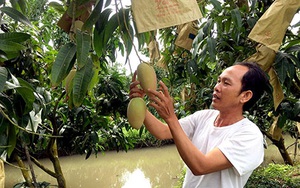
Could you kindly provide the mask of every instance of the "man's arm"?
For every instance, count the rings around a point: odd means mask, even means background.
[[[146,115],[144,122],[144,126],[145,125],[147,130],[154,136],[158,139],[162,140],[165,139],[172,139],[172,136],[169,127],[165,124],[159,120],[152,114],[147,110]]]
[[[202,175],[232,167],[232,165],[223,153],[217,148],[214,149],[205,155],[194,145],[186,135],[182,129],[178,121],[174,120],[175,121],[169,121],[168,124],[170,128],[171,132],[172,135],[178,151],[181,157],[185,163],[190,169],[194,175]]]
[[[193,173],[195,175],[201,175],[222,170],[233,166],[223,153],[217,148],[214,149],[210,152],[205,155],[194,145],[186,135],[179,123],[179,122],[174,112],[173,101],[168,92],[167,88],[163,82],[160,82],[161,90],[160,92],[151,90],[148,91],[152,94],[150,98],[151,100],[150,106],[154,107],[157,111],[160,116],[164,119],[168,126],[173,139],[176,145],[178,151],[180,155],[183,160]]]

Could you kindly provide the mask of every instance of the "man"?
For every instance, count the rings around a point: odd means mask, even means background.
[[[202,187],[213,188],[241,188],[245,185],[253,170],[259,166],[263,160],[264,154],[263,141],[263,137],[258,127],[248,119],[243,116],[243,111],[249,108],[260,98],[264,91],[264,86],[269,84],[264,72],[254,63],[249,63],[243,62],[232,66],[224,70],[219,77],[213,93],[212,104],[213,109],[198,111],[191,115],[178,120],[174,112],[173,101],[169,94],[168,90],[164,83],[160,81],[159,83],[161,91],[148,90],[151,94],[150,101],[150,106],[154,107],[166,124],[160,121],[147,111],[144,124],[149,132],[159,139],[173,139],[180,155],[188,168],[186,174],[183,187],[190,188]],[[139,83],[134,74],[132,83],[130,87],[130,98],[137,97],[143,97],[146,93],[137,86]]]

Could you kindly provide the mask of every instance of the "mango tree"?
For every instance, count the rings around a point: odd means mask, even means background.
[[[6,32],[0,37],[1,63],[0,75],[1,107],[1,139],[2,153],[15,158],[22,167],[27,186],[34,187],[37,183],[33,169],[29,175],[21,161],[25,156],[29,163],[33,162],[57,180],[59,187],[67,187],[59,161],[60,141],[71,140],[82,151],[87,150],[87,157],[93,152],[100,151],[98,130],[104,128],[100,125],[108,126],[106,133],[115,139],[112,143],[118,148],[129,148],[131,143],[126,139],[120,130],[121,126],[129,126],[123,121],[119,120],[117,125],[109,123],[111,118],[122,119],[125,115],[116,113],[113,103],[123,104],[121,112],[128,102],[125,93],[120,92],[122,88],[121,78],[116,75],[109,77],[107,65],[116,61],[116,54],[118,50],[127,57],[133,51],[142,51],[149,55],[145,45],[149,43],[153,32],[137,33],[135,27],[130,8],[122,5],[122,1],[86,0],[70,0],[50,3],[49,7],[45,6],[45,1],[20,1],[12,1],[7,7],[4,1],[0,1],[1,11],[6,22],[1,24],[1,29]],[[220,2],[216,0],[198,2],[205,19],[201,22],[191,51],[175,46],[176,28],[172,27],[159,30],[162,46],[161,51],[163,58],[156,64],[165,65],[167,71],[157,68],[159,79],[165,80],[175,98],[176,111],[180,117],[199,109],[209,107],[213,85],[217,76],[224,68],[244,59],[255,52],[255,43],[246,38],[258,19],[270,4],[270,2],[255,1],[251,2],[251,6],[244,6],[246,1],[240,1],[236,4],[231,1]],[[278,110],[273,109],[271,97],[267,95],[249,114],[260,127],[266,134],[272,120],[271,114],[280,114],[283,127],[286,121],[292,120],[299,121],[299,67],[298,38],[292,33],[288,32],[285,39],[285,43],[277,57],[276,68],[286,92],[286,99]],[[34,158],[45,149],[54,167],[54,171],[47,169]],[[49,21],[49,25],[40,25],[36,10],[44,11],[49,10],[54,14],[47,18],[52,19],[55,23]],[[49,34],[54,31],[58,31],[52,39]],[[133,42],[134,37],[138,41],[137,48]],[[42,9],[35,9],[42,2]],[[50,39],[54,42],[53,46],[49,45]],[[30,19],[24,16],[30,12]],[[96,104],[96,113],[93,105]],[[56,24],[62,29],[57,29]]]
[[[59,143],[72,130],[82,130],[68,140],[74,140],[74,145],[83,144],[76,148],[81,152],[86,151],[87,159],[93,151],[97,153],[102,148],[101,139],[103,145],[119,149],[130,149],[131,143],[122,134],[122,126],[128,126],[125,121],[116,120],[120,126],[112,125],[111,120],[103,115],[114,114],[117,108],[121,112],[122,106],[126,106],[126,94],[121,92],[123,84],[117,74],[111,78],[103,76],[114,71],[108,71],[107,67],[108,61],[115,61],[114,53],[117,45],[122,50],[131,48],[132,42],[127,41],[126,48],[122,48],[123,44],[119,39],[112,34],[118,29],[124,38],[129,38],[129,31],[132,27],[127,26],[129,9],[123,9],[113,14],[112,8],[107,8],[103,1],[73,1],[64,5],[53,3],[49,4],[63,12],[62,19],[66,17],[71,29],[67,34],[53,25],[60,21],[57,13],[50,7],[46,17],[42,17],[48,21],[39,23],[40,14],[45,11],[46,1],[11,1],[10,6],[6,6],[6,2],[1,0],[2,23],[1,28],[6,33],[1,34],[0,46],[1,52],[1,120],[1,150],[4,160],[14,158],[21,168],[25,181],[25,185],[31,187],[37,187],[38,183],[34,173],[32,162],[47,173],[57,179],[58,187],[67,187],[59,160],[59,147],[65,146]],[[53,164],[54,171],[42,165],[36,158],[48,156]],[[121,107],[119,104],[114,106],[113,112],[106,108],[107,104],[102,101],[121,101]],[[100,90],[95,93],[91,90],[99,81],[107,91]],[[92,100],[96,101],[97,107],[102,113],[86,108],[86,103],[94,108]],[[75,24],[85,17],[85,19],[81,29],[75,29]],[[23,159],[27,159],[30,169],[31,175],[24,164]],[[97,133],[101,128],[105,132],[100,140]],[[55,38],[49,37],[49,32],[53,33]],[[109,100],[99,98],[95,99],[94,97],[107,97]],[[60,49],[57,53],[53,46]],[[29,19],[24,15],[29,15]],[[50,45],[51,41],[55,44]],[[113,92],[109,93],[110,88]]]
[[[239,1],[235,2],[231,1],[220,2],[216,0],[198,2],[204,16],[199,24],[198,33],[193,42],[193,49],[189,51],[174,45],[177,35],[171,35],[176,32],[176,27],[167,28],[160,31],[161,40],[164,42],[163,57],[159,62],[165,64],[168,72],[165,78],[163,78],[172,90],[174,95],[183,96],[175,98],[178,106],[185,106],[177,111],[179,116],[192,112],[198,109],[209,108],[211,101],[211,95],[216,78],[222,70],[238,61],[242,61],[256,53],[256,49],[257,43],[247,37],[263,13],[272,5],[273,1]],[[296,125],[299,120],[300,106],[299,95],[300,91],[299,72],[300,65],[299,52],[299,38],[296,32],[299,32],[299,23],[288,28],[281,46],[276,56],[273,66],[279,79],[284,91],[284,99],[275,110],[272,93],[272,87],[262,100],[245,115],[254,120],[260,128],[263,133],[276,145],[284,160],[288,164],[293,164],[285,146],[283,137],[280,135],[279,140],[275,139],[269,131],[275,116],[280,120],[276,124],[281,130],[285,130],[296,139],[299,137],[299,129]]]

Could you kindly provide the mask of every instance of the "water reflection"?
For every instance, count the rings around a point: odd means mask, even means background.
[[[183,167],[183,164],[174,145],[157,148],[151,148],[137,149],[126,152],[107,152],[103,155],[99,154],[98,157],[92,156],[89,159],[85,160],[85,156],[75,155],[77,156],[63,157],[60,158],[62,169],[69,188],[78,188],[82,187],[87,188],[133,188],[137,187],[142,188],[171,188],[178,184],[178,176]],[[23,181],[23,180],[20,170],[5,165],[6,181],[6,188],[11,188],[16,184]],[[51,183],[51,185],[57,185],[56,181],[51,177],[40,170],[39,168],[35,167],[35,172],[39,182],[45,181]],[[52,170],[52,167],[48,160],[42,160],[43,164]]]
[[[132,172],[127,171],[123,173],[121,180],[124,184],[122,187],[123,188],[142,188],[140,187],[147,188],[151,188],[151,186],[150,179],[145,177],[145,175],[141,169],[139,167]]]

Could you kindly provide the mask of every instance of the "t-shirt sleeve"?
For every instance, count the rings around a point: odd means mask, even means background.
[[[218,147],[227,158],[232,164],[239,175],[241,176],[252,171],[256,168],[262,163],[264,156],[263,137],[259,129],[254,124],[247,127],[249,128],[240,132],[233,136],[229,139],[225,141]]]
[[[194,118],[195,120],[194,114],[187,116],[179,120],[179,122],[183,130],[190,140],[191,140],[194,134],[195,125],[195,121]]]
[[[211,117],[215,117],[218,113],[217,111],[213,110],[202,110],[194,113],[179,120],[179,122],[183,130],[191,141],[196,131],[194,130],[197,129],[201,129],[201,125],[202,126],[206,125],[207,120],[211,118]]]

